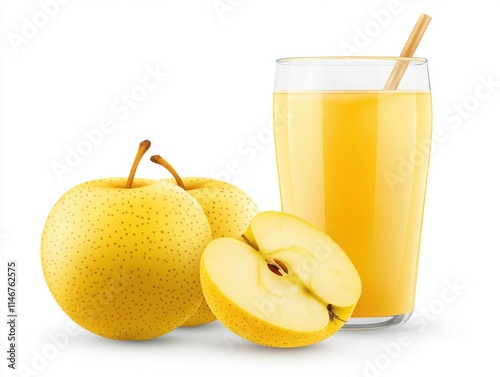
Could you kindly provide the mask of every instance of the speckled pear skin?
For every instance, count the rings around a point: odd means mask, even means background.
[[[199,269],[201,253],[212,238],[210,225],[199,203],[182,189],[166,180],[151,180],[136,178],[131,189],[125,189],[126,178],[110,178],[87,182],[74,187],[64,194],[54,206],[47,218],[43,231],[41,245],[41,259],[43,272],[50,291],[64,312],[82,327],[98,335],[108,338],[126,340],[145,340],[164,335],[184,323],[199,307],[203,298],[200,284]]]
[[[210,224],[213,238],[227,237],[234,238],[240,237],[247,229],[252,219],[258,212],[258,208],[249,195],[235,185],[222,181],[208,178],[188,177],[182,179],[188,193],[194,197],[201,206]],[[205,300],[202,300],[200,307],[182,326],[196,326],[206,324],[216,320],[216,318],[208,306]],[[175,180],[170,179],[170,182],[175,183]]]

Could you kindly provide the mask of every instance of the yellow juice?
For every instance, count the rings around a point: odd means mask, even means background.
[[[312,91],[308,92],[276,92],[274,96],[275,138],[282,207],[283,211],[299,216],[324,230],[345,251],[357,268],[363,284],[363,292],[352,317],[377,317],[408,313],[413,311],[420,240],[431,139],[431,93],[424,91]]]

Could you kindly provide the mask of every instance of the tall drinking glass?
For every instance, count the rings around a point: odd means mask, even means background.
[[[362,329],[387,327],[403,323],[411,316],[414,306],[420,242],[431,141],[432,115],[430,86],[426,59],[420,58],[366,57],[318,57],[314,58],[289,58],[277,60],[274,98],[274,131],[282,210],[305,219],[326,232],[348,255],[358,270],[363,284],[361,296],[352,317],[342,329]],[[399,60],[408,66],[397,90],[383,90],[384,86],[393,68]]]

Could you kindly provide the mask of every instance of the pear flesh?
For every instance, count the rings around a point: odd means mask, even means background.
[[[256,214],[243,238],[248,242],[225,238],[215,239],[205,248],[201,263],[201,279],[204,295],[209,306],[219,320],[230,329],[246,339],[262,344],[277,347],[294,347],[315,343],[333,334],[345,323],[352,313],[361,293],[361,281],[353,264],[339,246],[324,233],[310,224],[294,216],[278,212],[269,211]]]

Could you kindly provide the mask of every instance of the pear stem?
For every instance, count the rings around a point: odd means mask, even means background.
[[[152,143],[148,140],[143,140],[140,144],[136,155],[131,168],[125,188],[131,188],[136,171],[139,163],[146,152],[150,147]]]
[[[245,235],[246,234],[242,234],[241,237],[248,245],[252,247],[258,251],[259,251],[259,247],[258,249],[257,245],[253,245],[250,241]]]
[[[186,190],[185,186],[182,180],[174,168],[164,159],[159,155],[155,155],[150,157],[151,161],[160,165],[167,169],[172,175],[175,179],[178,186],[185,190]]]

